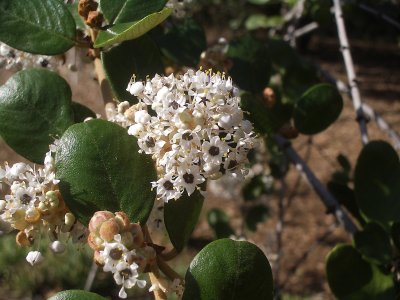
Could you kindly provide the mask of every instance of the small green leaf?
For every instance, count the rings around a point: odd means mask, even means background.
[[[391,145],[383,141],[372,141],[363,148],[357,161],[354,176],[354,183],[356,200],[361,210],[368,218],[385,224],[389,222],[400,220],[400,169],[399,158],[396,152]]]
[[[81,290],[67,290],[58,293],[47,299],[50,300],[106,300],[106,298],[94,293]]]
[[[235,241],[228,239],[220,239],[209,244],[198,253],[191,263],[185,278],[185,289],[182,300],[229,300],[256,299],[273,300],[273,287],[272,272],[268,260],[260,249],[255,245],[245,241]]]
[[[356,232],[354,236],[354,240],[355,246],[360,253],[366,258],[377,264],[384,264],[389,263],[392,257],[392,250],[389,236],[383,228],[377,223],[372,222],[367,224],[366,224],[362,231]]]
[[[147,35],[143,36],[134,40],[124,42],[106,52],[102,52],[101,56],[104,68],[108,81],[115,96],[120,102],[124,101],[128,101],[132,103],[137,101],[135,96],[132,95],[126,90],[129,82],[133,74],[135,74],[137,80],[145,80],[146,76],[152,77],[156,74],[163,74],[163,65],[161,59],[161,53],[154,41]]]
[[[335,86],[327,84],[318,84],[306,91],[296,104],[294,110],[294,123],[296,128],[303,134],[315,134],[321,132],[332,124],[340,115],[343,105],[342,98]]]
[[[98,48],[101,47],[108,46],[128,40],[134,39],[139,37],[143,35],[156,26],[162,22],[171,14],[172,10],[169,8],[165,8],[159,12],[153,13],[137,21],[128,23],[119,23],[112,26],[104,31],[100,31],[95,42],[94,47]]]
[[[124,23],[133,22],[141,19],[152,13],[162,10],[165,5],[167,1],[165,0],[154,0],[150,1],[136,0],[100,0],[100,8],[106,18],[110,24]]]
[[[254,30],[262,28],[266,28],[275,27],[282,25],[285,19],[281,16],[269,16],[262,14],[253,14],[247,18],[245,22],[245,26],[247,30]]]
[[[271,72],[271,61],[270,61],[267,49],[264,44],[256,40],[249,35],[245,36],[230,42],[227,55],[233,61],[233,67],[230,69],[229,74],[233,79],[233,80],[240,88],[254,93],[261,92],[268,85]]]
[[[113,123],[97,119],[83,123],[79,123],[72,126],[62,136],[56,155],[56,178],[60,179],[60,190],[67,205],[83,224],[87,225],[94,212],[102,210],[115,211],[124,211],[132,222],[139,222],[144,225],[153,207],[155,196],[155,191],[151,191],[151,182],[156,180],[156,171],[152,160],[150,156],[138,153],[139,148],[135,137],[128,135],[125,129]]]
[[[0,40],[12,47],[23,51],[37,54],[54,55],[62,53],[71,48],[74,44],[76,26],[73,18],[65,4],[58,0],[0,0]]]
[[[74,122],[77,123],[83,122],[85,119],[90,117],[92,118],[96,118],[96,114],[86,106],[76,102],[72,102],[72,108],[74,115]]]
[[[73,17],[75,21],[76,25],[76,28],[83,31],[86,29],[86,26],[81,16],[79,15],[78,10],[78,1],[73,2],[75,3],[70,4],[68,3],[66,4],[69,11]]]
[[[267,207],[264,205],[260,204],[250,208],[246,215],[245,222],[248,229],[252,231],[256,231],[257,229],[257,224],[263,222],[267,219],[269,215],[269,211]]]
[[[71,91],[67,82],[55,73],[44,69],[31,69],[18,72],[7,81],[0,89],[0,134],[8,145],[12,148],[19,154],[32,161],[42,165],[45,154],[49,150],[48,146],[53,142],[55,138],[60,137],[68,127],[74,123],[71,105]]]
[[[171,242],[177,251],[180,252],[185,247],[197,223],[203,204],[204,198],[199,191],[196,190],[190,197],[185,193],[177,200],[170,200],[164,207],[164,222]]]
[[[353,246],[341,244],[335,247],[328,255],[326,265],[326,270],[328,282],[331,289],[337,298],[343,300],[352,300],[356,299],[377,300],[395,299],[394,286],[392,276],[383,274],[375,265],[369,263],[363,259],[361,255]]]
[[[209,211],[207,215],[207,220],[210,227],[214,230],[215,236],[219,239],[223,238],[227,238],[235,234],[231,227],[229,223],[229,218],[225,213],[225,212],[219,209],[215,208]]]
[[[159,42],[162,52],[170,59],[176,63],[192,67],[196,67],[199,62],[201,53],[206,49],[206,37],[203,29],[194,19],[185,19],[184,21],[174,25],[162,36]]]

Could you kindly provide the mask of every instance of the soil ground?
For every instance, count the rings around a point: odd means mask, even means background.
[[[296,295],[300,298],[286,298],[291,299],[307,298],[316,299],[334,299],[326,282],[324,267],[325,255],[338,243],[350,241],[350,236],[339,226],[334,228],[335,220],[332,216],[326,214],[326,210],[319,198],[305,180],[299,176],[296,170],[292,167],[286,180],[285,196],[294,194],[290,206],[285,209],[281,260],[277,280],[285,295]],[[400,57],[398,47],[386,44],[371,44],[366,42],[351,40],[352,48],[362,99],[382,115],[396,131],[400,132]],[[292,142],[302,157],[306,158],[311,168],[324,184],[328,181],[332,172],[339,167],[335,159],[338,154],[345,154],[354,165],[361,146],[360,134],[352,104],[348,97],[344,96],[345,105],[339,120],[327,130],[310,138],[303,135]],[[75,73],[62,70],[62,74],[72,86],[73,99],[86,105],[96,112],[103,114],[102,100],[93,71],[89,66],[84,66],[81,71]],[[311,40],[304,55],[338,78],[346,82],[346,75],[336,39],[316,38]],[[276,192],[268,198],[270,208],[270,218],[258,227],[257,232],[247,237],[262,248],[270,259],[272,264],[276,268],[276,229],[279,193],[281,188],[278,182]],[[203,215],[212,207],[220,207],[230,216],[235,227],[240,228],[240,201],[219,199],[219,197],[211,195],[204,208]],[[13,162],[25,161],[0,140],[0,162],[5,161]],[[198,238],[212,238],[212,233],[203,217],[193,235]],[[368,125],[370,139],[388,139],[377,127],[372,120]],[[4,83],[11,73],[0,69],[0,84]],[[67,63],[76,61],[74,53],[69,53]],[[294,191],[294,186],[299,179],[299,184]],[[192,256],[193,252],[189,251],[187,255]]]

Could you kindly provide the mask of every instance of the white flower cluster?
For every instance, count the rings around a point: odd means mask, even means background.
[[[55,178],[54,167],[54,161],[52,157],[52,152],[55,146],[52,144],[51,149],[46,155],[43,168],[32,167],[24,163],[17,163],[11,166],[5,163],[4,168],[0,167],[0,203],[0,215],[1,233],[6,233],[14,229],[19,231],[16,237],[17,244],[21,246],[33,246],[36,238],[41,236],[43,233],[48,234],[51,242],[49,246],[52,251],[59,254],[65,250],[65,245],[59,240],[64,233],[72,234],[74,242],[82,241],[81,237],[83,230],[80,224],[75,224],[75,218],[67,209],[56,184],[60,181]],[[27,259],[32,265],[41,261],[41,254],[37,251],[32,251],[28,254]]]
[[[243,112],[239,106],[240,100],[237,89],[233,86],[231,77],[225,78],[224,74],[190,70],[176,78],[173,74],[167,77],[157,75],[145,82],[133,81],[129,84],[127,90],[139,99],[139,103],[132,106],[125,102],[119,104],[117,113],[111,116],[111,120],[129,128],[128,133],[137,137],[139,146],[142,152],[153,155],[157,167],[159,178],[152,186],[157,189],[157,196],[166,202],[172,199],[179,199],[185,190],[189,196],[203,183],[208,179],[217,179],[225,174],[242,180],[246,172],[244,165],[247,161],[248,150],[253,147],[255,140],[252,125],[249,121],[243,119]]]
[[[18,70],[36,67],[40,67],[47,68],[53,70],[57,69],[57,62],[55,57],[50,56],[36,55],[17,50],[5,44],[0,42],[0,68],[10,69],[14,69]]]

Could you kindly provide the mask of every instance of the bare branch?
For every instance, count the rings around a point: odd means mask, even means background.
[[[280,136],[275,136],[274,138],[276,142],[295,166],[298,171],[304,174],[308,181],[320,198],[327,208],[328,212],[334,214],[338,221],[343,225],[347,232],[354,234],[358,229],[354,223],[344,210],[343,211],[339,203],[333,196],[317,178],[305,162],[291,146],[291,143],[282,137]]]
[[[379,18],[393,26],[398,30],[400,31],[400,23],[391,17],[381,12],[374,8],[367,5],[368,4],[361,3],[357,3],[355,4],[363,10],[373,15],[378,18]]]
[[[368,144],[368,134],[366,125],[367,121],[364,114],[360,94],[358,87],[356,75],[354,70],[354,66],[347,37],[340,0],[333,0],[333,6],[340,44],[340,49],[342,53],[346,69],[352,102],[357,115],[357,121],[358,121],[361,133],[361,138],[363,145]]]

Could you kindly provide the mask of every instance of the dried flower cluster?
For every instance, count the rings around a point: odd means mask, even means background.
[[[46,68],[54,70],[58,67],[57,58],[50,56],[36,55],[17,50],[5,44],[0,42],[0,68],[19,70],[24,69],[35,67],[41,67]]]
[[[141,151],[152,155],[156,162],[159,178],[152,186],[157,189],[157,196],[165,201],[180,198],[185,190],[189,196],[203,183],[208,179],[217,179],[225,174],[242,180],[246,172],[245,166],[248,150],[253,147],[255,141],[251,123],[243,118],[243,112],[239,106],[240,99],[237,89],[233,86],[231,78],[225,78],[224,74],[216,74],[209,71],[196,71],[190,70],[184,74],[176,77],[173,74],[167,77],[158,75],[144,82],[133,80],[129,85],[127,90],[139,99],[139,103],[132,106],[125,102],[119,104],[117,112],[109,116],[110,120],[129,128],[128,133],[137,137]]]
[[[136,285],[142,288],[146,286],[146,281],[138,279],[140,273],[148,269],[156,260],[156,251],[145,243],[141,226],[136,223],[131,223],[125,213],[121,212],[112,213],[108,211],[97,211],[90,221],[89,226],[90,233],[88,239],[89,246],[95,251],[94,258],[97,263],[102,266],[105,272],[112,272],[114,279],[117,284],[122,286],[118,297],[127,298],[125,288],[129,289]]]
[[[192,4],[193,0],[169,0],[166,5],[166,7],[170,8],[174,11],[172,13],[174,17],[179,18],[184,18],[186,15],[187,17],[188,10],[190,10],[190,5]]]
[[[33,246],[38,237],[47,234],[51,242],[50,249],[56,253],[62,253],[65,249],[65,245],[59,240],[64,233],[72,234],[74,243],[80,241],[85,237],[83,226],[75,222],[75,218],[68,210],[58,189],[57,184],[59,181],[55,178],[52,154],[50,150],[46,155],[43,168],[32,167],[24,163],[16,163],[10,167],[6,162],[4,168],[0,167],[0,184],[4,197],[0,201],[0,219],[2,232],[8,232],[14,229],[19,231],[16,237],[17,244],[21,246]],[[39,262],[42,259],[39,251],[33,251],[28,254],[27,259],[32,265]]]

